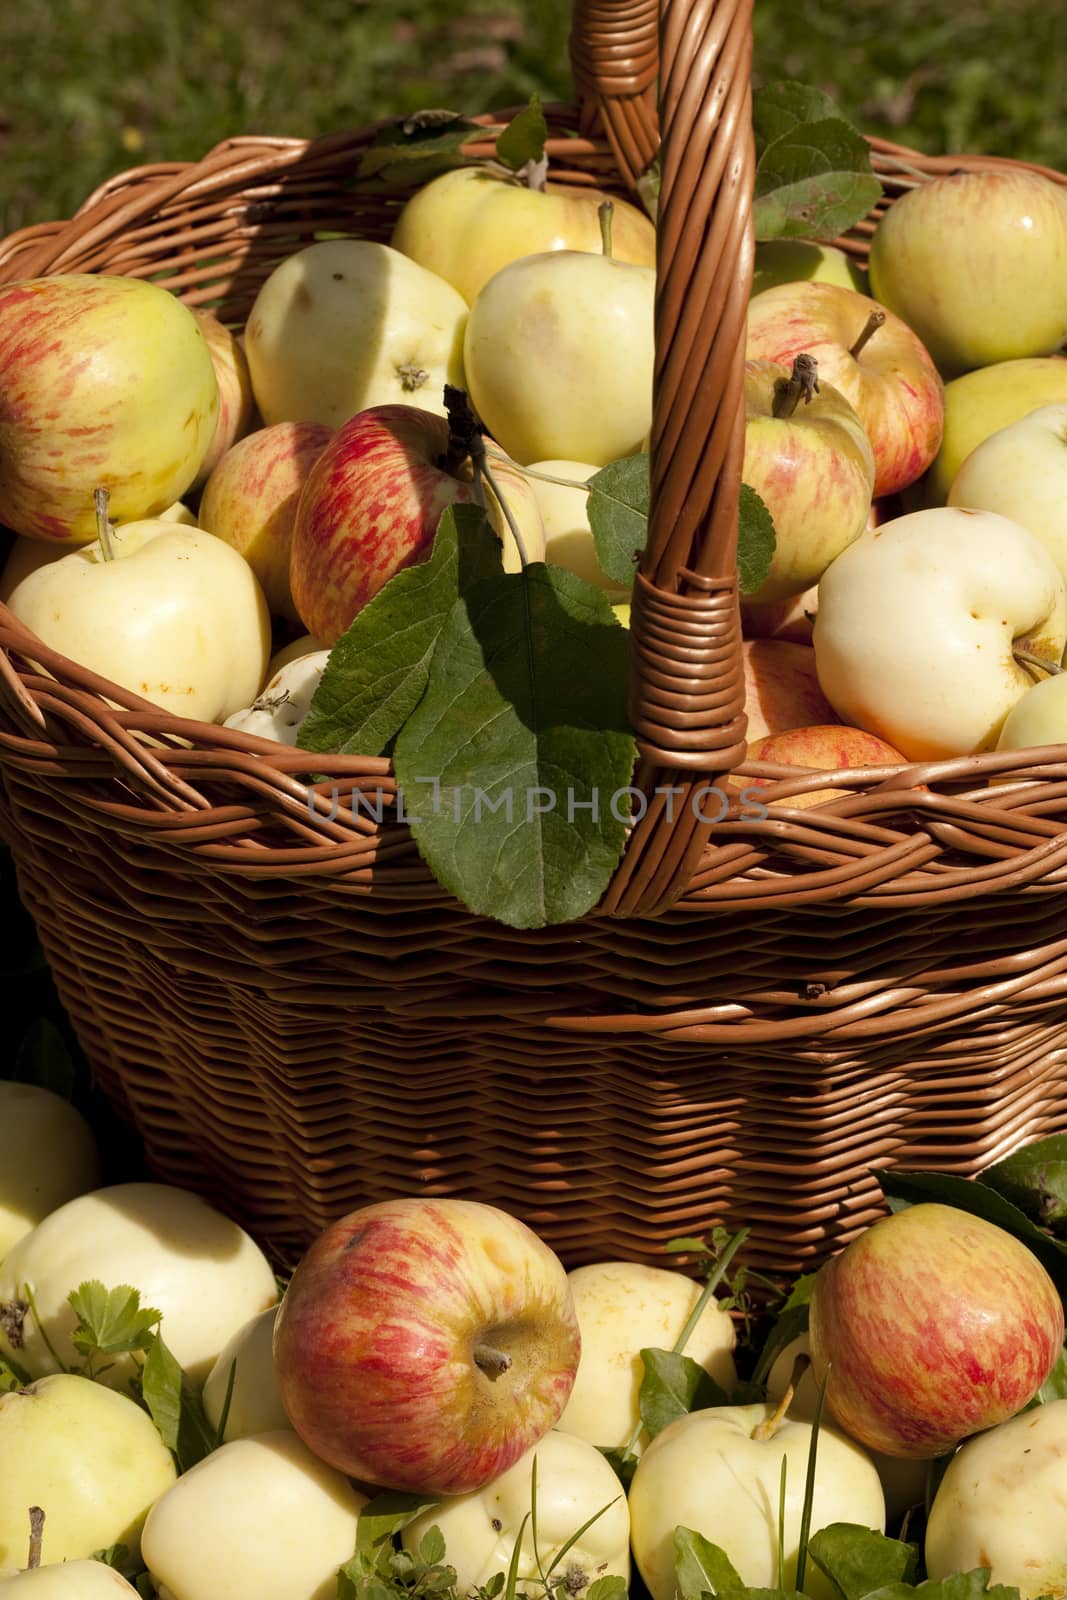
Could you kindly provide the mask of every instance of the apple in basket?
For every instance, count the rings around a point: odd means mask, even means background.
[[[567,1275],[553,1251],[527,1225],[491,1205],[456,1199],[400,1198],[363,1207],[326,1228],[298,1264],[279,1309],[273,1340],[279,1395],[295,1430],[317,1456],[348,1475],[379,1486],[422,1493],[457,1494],[480,1488],[511,1466],[558,1421],[574,1383],[580,1352],[580,1337]]]
[[[976,369],[948,382],[945,387],[945,419],[941,447],[920,487],[925,505],[945,505],[955,478],[970,455],[986,438],[1047,404],[1067,402],[1067,360],[1059,356],[1023,358]]]
[[[212,360],[219,392],[219,414],[215,432],[192,487],[201,488],[218,462],[234,443],[250,432],[256,424],[256,410],[247,359],[237,335],[212,312],[201,308],[193,308],[193,314],[201,329]]]

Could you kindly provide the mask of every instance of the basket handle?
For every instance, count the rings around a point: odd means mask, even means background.
[[[641,757],[634,782],[646,802],[602,909],[625,917],[663,913],[690,883],[726,802],[714,781],[745,758],[744,681],[736,567],[737,516],[744,445],[744,327],[753,268],[752,201],[755,169],[751,91],[752,0],[576,0],[571,51],[584,117],[599,117],[624,173],[633,181],[655,154],[655,123],[649,108],[658,70],[661,175],[657,238],[656,351],[651,459],[652,499],[647,545],[635,581],[631,619],[630,713]]]

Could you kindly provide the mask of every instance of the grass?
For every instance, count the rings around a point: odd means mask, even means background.
[[[146,162],[195,159],[223,138],[246,132],[306,136],[432,105],[472,112],[522,102],[535,88],[548,98],[570,97],[568,0],[314,0],[306,8],[251,0],[187,0],[162,7],[153,0],[12,0],[0,10],[0,57],[9,64],[0,87],[0,236],[29,223],[69,215],[99,182],[116,171]],[[755,0],[756,78],[796,77],[825,87],[864,129],[930,150],[986,151],[1067,167],[1060,75],[1067,25],[1057,0]]]

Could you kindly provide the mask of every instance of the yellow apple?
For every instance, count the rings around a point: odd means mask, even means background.
[[[253,429],[256,409],[245,352],[236,335],[210,310],[194,308],[193,313],[199,324],[212,359],[219,391],[219,413],[215,432],[193,484],[194,489],[202,486],[218,462],[234,443]]]
[[[1007,715],[997,742],[997,750],[1026,748],[1046,745],[1067,744],[1067,672],[1062,672],[1034,683],[1022,693]]]
[[[1025,526],[1049,551],[1067,582],[1067,401],[1042,406],[983,440],[964,461],[950,488],[947,504],[997,512]]]
[[[39,1086],[0,1080],[0,1262],[19,1239],[52,1211],[79,1194],[95,1188],[99,1181],[99,1162],[94,1134],[83,1116],[66,1099]]]
[[[616,584],[600,567],[588,515],[589,491],[581,487],[600,469],[596,465],[565,459],[550,459],[530,463],[526,475],[531,490],[540,508],[545,534],[544,561],[564,568],[602,589],[611,597],[623,597],[629,594],[630,586]],[[551,479],[568,479],[568,483],[547,481]]]
[[[752,295],[782,283],[806,280],[830,282],[868,295],[869,289],[866,274],[856,261],[844,251],[831,245],[796,239],[775,239],[756,244]]]
[[[515,259],[556,249],[600,253],[601,235],[597,209],[606,197],[601,191],[549,185],[542,191],[469,165],[444,173],[423,186],[404,204],[393,233],[391,245],[452,284],[469,305],[490,277]],[[646,214],[630,203],[613,198],[613,251],[618,260],[655,267],[655,228]]]
[[[927,505],[945,505],[953,482],[969,454],[986,438],[1036,409],[1050,403],[1067,402],[1067,360],[1057,356],[1018,359],[984,367],[954,379],[945,386],[945,417],[942,444],[921,486]]]
[[[137,1592],[117,1570],[98,1560],[81,1559],[9,1574],[0,1572],[0,1594],[7,1600],[120,1600],[124,1597],[136,1597]]]
[[[223,1439],[229,1440],[286,1428],[290,1425],[279,1395],[274,1366],[272,1343],[277,1306],[271,1305],[254,1315],[235,1332],[218,1355],[204,1383],[202,1397],[205,1415],[216,1430],[221,1422],[232,1373],[233,1383]]]

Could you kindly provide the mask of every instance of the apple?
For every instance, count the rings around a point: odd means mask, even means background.
[[[270,621],[264,594],[248,563],[232,548],[206,531],[159,520],[143,520],[112,528],[104,521],[100,538],[28,573],[5,597],[9,610],[48,647],[176,715],[213,723],[256,698],[270,654]]]
[[[269,683],[271,678],[291,661],[298,659],[303,656],[318,653],[324,649],[324,644],[309,633],[299,635],[277,650],[268,664],[265,682]]]
[[[523,257],[500,270],[485,284],[471,305],[464,341],[464,366],[473,406],[491,434],[511,457],[523,464],[546,459],[573,459],[601,466],[641,450],[652,421],[655,269],[600,254],[558,250]]]
[[[588,513],[589,491],[582,486],[601,469],[592,464],[563,459],[549,459],[530,463],[525,473],[540,510],[545,534],[544,561],[564,568],[600,588],[611,597],[620,598],[628,596],[631,588],[614,582],[599,565]]]
[[[878,496],[896,492],[920,477],[935,457],[942,441],[945,387],[930,356],[911,327],[867,296],[833,283],[802,281],[765,290],[749,302],[746,359],[770,361],[788,366],[803,352],[817,360],[819,379],[840,391],[855,409],[869,437],[876,465],[873,493]]]
[[[628,629],[630,625],[631,607],[631,602],[616,602],[612,604],[612,610],[619,624]]]
[[[830,724],[839,719],[818,683],[815,652],[812,646],[783,640],[758,638],[742,641],[742,659],[745,681],[745,711],[747,719],[747,737],[750,743],[768,734],[781,732],[791,728]]]
[[[331,438],[333,430],[317,422],[280,422],[243,437],[222,456],[205,484],[199,510],[200,525],[239,552],[248,563],[264,591],[270,614],[295,623],[300,620],[292,599],[289,576],[292,534],[298,499],[312,467]]]
[[[557,1427],[599,1447],[624,1447],[640,1427],[639,1392],[644,1373],[642,1348],[673,1349],[700,1297],[701,1285],[676,1271],[628,1262],[606,1261],[575,1268],[568,1274],[581,1337],[582,1356],[575,1383]],[[714,1299],[708,1303],[686,1343],[684,1354],[699,1363],[727,1393],[733,1388],[737,1376],[733,1358],[737,1332],[728,1313]],[[646,1440],[643,1434],[633,1442],[636,1454]]]
[[[468,165],[446,172],[420,187],[404,204],[392,234],[392,246],[452,284],[469,306],[491,276],[520,257],[556,250],[601,252],[601,237],[598,210],[607,197],[597,189],[576,189],[550,183],[541,189]],[[646,213],[628,202],[613,198],[614,216],[613,249],[619,260],[650,267],[655,266],[655,228]]]
[[[813,643],[820,686],[841,720],[875,733],[912,761],[936,760],[993,749],[1006,715],[1033,681],[1031,658],[1057,666],[1067,641],[1067,589],[1049,553],[1025,528],[995,513],[944,507],[910,513],[865,533],[832,564],[820,582]]]
[[[73,273],[0,285],[0,521],[19,534],[79,544],[95,538],[94,490],[108,488],[114,521],[148,518],[178,500],[195,478],[215,431],[219,408],[218,387],[208,347],[193,313],[164,288],[138,278]]]
[[[756,603],[780,601],[810,589],[831,561],[863,531],[869,516],[876,472],[870,441],[853,407],[831,383],[819,381],[809,358],[798,356],[791,368],[766,361],[748,360],[745,369],[746,421],[742,480],[759,494],[774,521],[775,545],[768,576],[749,600]]]
[[[805,768],[824,773],[836,770],[907,765],[906,759],[885,741],[861,729],[840,724],[796,728],[769,734],[749,743],[746,761]],[[796,793],[775,803],[796,807],[810,807],[845,796],[854,791],[844,788],[820,787]],[[743,781],[747,792],[780,780],[749,776]]]
[[[453,286],[388,245],[361,239],[340,239],[317,242],[283,259],[260,288],[246,323],[244,342],[255,398],[265,424],[306,420],[336,428],[361,410],[395,401],[444,415],[443,385],[463,386],[462,346],[468,306]]]
[[[7,603],[7,597],[23,579],[39,567],[49,564],[71,553],[74,547],[67,541],[47,540],[23,536],[13,536],[0,576],[0,602]],[[157,514],[151,521],[194,527],[198,526],[198,519],[188,505],[179,501]]]
[[[199,325],[211,356],[219,392],[219,412],[215,432],[193,484],[193,489],[202,487],[220,460],[236,441],[245,436],[254,426],[256,410],[246,356],[237,336],[210,310],[193,307],[193,314]]]
[[[517,1461],[557,1422],[573,1385],[581,1344],[566,1272],[552,1250],[521,1221],[492,1206],[459,1199],[398,1198],[361,1208],[329,1226],[299,1262],[282,1301],[275,1330],[274,1353],[280,1394],[290,1422],[315,1453],[340,1471],[381,1486],[424,1493],[457,1494],[479,1489]]]
[[[1035,357],[1000,363],[968,373],[950,381],[945,387],[945,418],[942,445],[921,486],[927,504],[945,505],[954,480],[968,456],[985,438],[1048,403],[1067,402],[1067,361],[1059,357]]]
[[[449,427],[444,419],[411,406],[381,406],[363,411],[338,430],[313,466],[300,497],[292,533],[290,579],[294,604],[305,627],[330,647],[395,572],[429,557],[441,513],[451,504],[475,502],[469,462],[453,469],[441,463],[448,453]],[[544,528],[535,497],[517,466],[494,459],[491,469],[518,524],[528,561],[544,558]],[[503,569],[513,572],[520,568],[520,555],[495,495],[487,487],[486,500],[490,521],[503,541]]]
[[[135,1597],[137,1592],[118,1571],[98,1560],[82,1559],[10,1574],[0,1573],[0,1592],[6,1600],[122,1600],[122,1596]]]
[[[1030,685],[1015,703],[1004,721],[996,746],[997,750],[1018,749],[1067,743],[1067,672],[1062,671]]]
[[[447,1563],[456,1571],[456,1592],[461,1595],[477,1594],[497,1574],[506,1574],[518,1547],[517,1579],[522,1593],[527,1585],[538,1585],[539,1574],[552,1572],[553,1586],[561,1583],[565,1596],[582,1597],[598,1579],[615,1575],[630,1583],[630,1523],[625,1493],[611,1465],[591,1443],[567,1433],[551,1430],[521,1458],[482,1489],[454,1497],[416,1516],[401,1532],[402,1547],[415,1554],[428,1531],[436,1525],[444,1538]],[[532,1491],[535,1464],[537,1493],[535,1507]],[[569,1541],[584,1527],[585,1531],[573,1544]]]
[[[273,1333],[278,1306],[272,1305],[257,1313],[235,1331],[218,1355],[203,1385],[202,1402],[209,1424],[217,1430],[221,1422],[233,1373],[233,1384],[223,1438],[229,1440],[290,1427],[279,1393],[273,1359]]]
[[[337,1593],[337,1570],[354,1557],[359,1515],[368,1498],[313,1455],[291,1430],[279,1430],[227,1442],[192,1467],[151,1507],[142,1535],[142,1556],[163,1600],[305,1600],[332,1600]]]
[[[175,1482],[175,1463],[147,1412],[128,1397],[92,1380],[66,1372],[45,1377],[22,1389],[0,1395],[0,1456],[5,1466],[0,1478],[0,1565],[20,1565],[28,1552],[28,1507],[39,1506],[46,1511],[40,1557],[43,1565],[89,1557],[96,1551],[121,1542],[136,1556],[142,1524],[153,1502]]]
[[[949,490],[948,505],[998,512],[1025,527],[1049,550],[1062,576],[1067,582],[1067,401],[1042,406],[983,440],[964,461]]]
[[[1063,1534],[1064,1461],[1067,1452],[1067,1399],[1053,1399],[1002,1423],[965,1442],[947,1466],[934,1495],[926,1526],[924,1555],[928,1576],[935,1581],[980,1568],[988,1570],[990,1586],[1006,1585],[1027,1600],[1063,1592],[1065,1565]]]
[[[812,1430],[810,1423],[785,1419],[774,1422],[774,1405],[754,1404],[697,1410],[680,1417],[658,1433],[639,1459],[630,1490],[631,1541],[635,1562],[653,1600],[676,1600],[673,1535],[677,1525],[695,1531],[722,1548],[747,1589],[776,1588],[779,1522],[779,1490],[783,1458],[786,1464],[783,1553],[786,1589],[794,1589],[801,1519]],[[810,1533],[835,1522],[850,1522],[882,1532],[885,1526],[884,1498],[876,1468],[858,1444],[824,1423],[819,1432]],[[812,1562],[808,1563],[803,1592],[819,1596],[837,1593]]]
[[[76,1197],[53,1211],[13,1247],[0,1266],[0,1355],[12,1358],[37,1377],[55,1371],[58,1360],[74,1367],[81,1359],[70,1338],[77,1321],[67,1296],[85,1281],[98,1280],[110,1289],[126,1283],[139,1290],[142,1304],[161,1311],[165,1343],[195,1383],[202,1383],[223,1346],[251,1315],[277,1301],[277,1284],[268,1259],[244,1230],[192,1192],[160,1183],[134,1182],[110,1186]],[[101,1380],[114,1388],[124,1388],[136,1367],[131,1357],[119,1354]],[[40,1325],[27,1311],[25,1285],[31,1285]]]
[[[957,374],[1001,361],[1050,354],[1067,339],[1067,195],[1058,184],[1034,171],[1006,167],[995,170],[949,173],[915,185],[898,197],[880,219],[870,244],[869,271],[872,295],[913,328],[943,372]]]
[[[271,676],[253,704],[234,713],[225,719],[224,726],[294,746],[298,745],[300,732],[324,673],[331,652],[326,649],[311,653],[300,653]]]
[[[805,280],[829,282],[864,293],[868,292],[867,275],[855,259],[833,245],[798,239],[774,239],[756,244],[751,295],[782,284]]]
[[[812,1371],[842,1427],[862,1444],[893,1456],[926,1460],[946,1453],[967,1436],[1007,1420],[1029,1403],[1051,1372],[1064,1341],[1064,1310],[1056,1287],[1035,1255],[1016,1238],[991,1223],[950,1206],[924,1202],[878,1220],[818,1269],[808,1312]]]
[[[99,1182],[99,1161],[95,1138],[87,1121],[68,1100],[40,1086],[0,1079],[0,1262],[19,1239],[52,1211],[75,1196],[96,1187]]]

